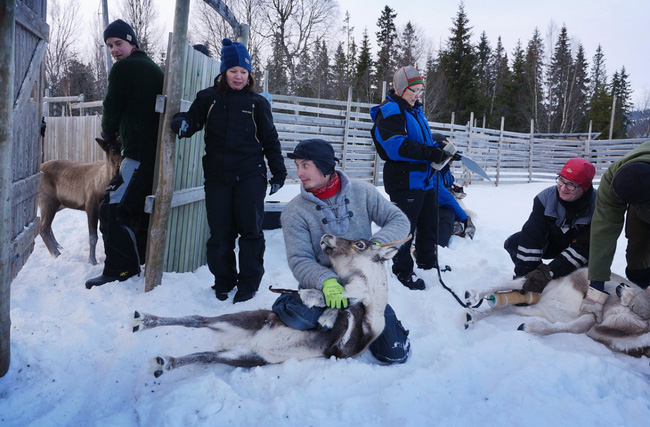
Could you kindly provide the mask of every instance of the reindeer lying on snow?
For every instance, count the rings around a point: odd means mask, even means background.
[[[60,246],[54,236],[51,225],[56,214],[61,209],[68,208],[85,211],[87,215],[89,234],[89,256],[88,260],[92,265],[97,264],[95,250],[98,238],[97,229],[99,213],[99,207],[104,195],[108,184],[118,168],[122,158],[120,153],[121,141],[109,142],[99,138],[95,139],[106,154],[106,159],[92,163],[84,163],[63,159],[51,160],[42,164],[40,169],[43,174],[38,200],[41,218],[40,235],[52,256],[56,257],[60,255]]]
[[[135,311],[133,332],[160,326],[208,327],[215,332],[215,351],[196,353],[181,357],[158,356],[153,360],[154,376],[159,377],[164,371],[190,364],[202,364],[221,363],[234,366],[249,367],[283,362],[292,358],[302,359],[335,356],[339,358],[351,357],[360,354],[382,333],[385,325],[384,312],[387,303],[388,277],[383,263],[397,254],[395,246],[379,246],[362,239],[353,241],[325,234],[321,239],[321,247],[331,260],[335,271],[345,284],[345,295],[351,304],[347,310],[326,309],[319,320],[323,328],[302,331],[288,327],[270,310],[247,311],[214,317],[188,316],[176,318],[160,317]],[[302,289],[297,293],[307,306],[326,306],[322,291],[313,289]]]
[[[589,286],[586,267],[564,277],[551,281],[540,295],[539,302],[530,306],[501,305],[488,310],[470,309],[466,314],[465,328],[486,317],[499,314],[516,314],[524,316],[535,316],[539,318],[520,325],[518,329],[538,335],[546,335],[564,332],[579,334],[584,333],[591,338],[604,344],[612,350],[629,354],[638,357],[643,355],[650,356],[650,322],[641,318],[628,308],[630,301],[639,289],[635,284],[617,275],[612,275],[611,280],[605,283],[605,289],[610,295],[604,305],[602,322],[598,323],[593,314],[582,310],[582,304]],[[524,279],[517,279],[503,287],[486,292],[468,291],[466,297],[469,303],[475,304],[482,299],[496,292],[515,289],[521,289]]]

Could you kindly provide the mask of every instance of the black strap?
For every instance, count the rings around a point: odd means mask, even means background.
[[[439,227],[440,217],[438,201],[438,196],[440,181],[439,171],[435,169],[434,175],[436,180],[435,195],[435,206],[437,214],[436,217],[436,241],[434,246],[435,262],[436,269],[438,273],[438,277],[439,281],[443,288],[449,292],[463,308],[477,308],[483,303],[483,299],[479,300],[479,301],[476,305],[472,306],[468,303],[464,303],[457,295],[454,291],[445,284],[442,278],[439,264],[438,253]],[[451,271],[451,267],[445,265],[445,269],[442,271]]]

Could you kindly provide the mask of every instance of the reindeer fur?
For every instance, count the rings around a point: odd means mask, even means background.
[[[495,315],[512,314],[524,316],[532,316],[537,318],[518,326],[520,330],[539,335],[547,335],[564,332],[578,334],[585,334],[594,340],[602,343],[612,350],[629,354],[638,357],[642,355],[650,356],[650,322],[641,318],[627,307],[632,296],[639,290],[638,286],[620,276],[613,274],[610,280],[605,283],[605,289],[610,295],[604,304],[602,322],[598,324],[594,315],[583,310],[582,304],[588,289],[587,268],[578,270],[567,276],[552,280],[542,292],[538,303],[528,306],[503,305],[486,310],[473,309],[467,310],[465,327],[487,317]],[[503,290],[521,289],[524,279],[516,279],[500,287],[487,291],[480,292],[471,290],[466,293],[467,302],[474,305],[481,299],[495,292]]]
[[[99,138],[95,140],[106,154],[106,159],[92,163],[84,163],[63,159],[51,160],[42,164],[40,168],[43,175],[38,199],[41,221],[39,233],[51,255],[55,257],[59,256],[61,247],[55,238],[51,226],[56,213],[61,209],[68,208],[86,211],[89,234],[89,255],[88,260],[92,265],[97,264],[95,250],[98,239],[97,231],[99,212],[99,207],[104,195],[108,184],[118,168],[122,158],[120,154],[120,142],[109,142]]]
[[[349,300],[350,306],[345,310],[326,309],[319,320],[321,328],[303,331],[289,328],[272,311],[266,310],[247,311],[214,317],[190,316],[172,318],[160,317],[135,311],[133,332],[160,326],[174,325],[197,328],[208,328],[215,332],[214,351],[196,353],[181,357],[158,356],[153,361],[153,373],[157,377],[167,370],[190,364],[204,364],[219,363],[243,367],[280,363],[292,358],[303,359],[318,357],[329,357],[346,358],[360,354],[382,333],[385,325],[384,313],[387,302],[388,278],[384,263],[398,252],[393,246],[383,247],[362,239],[353,241],[325,234],[321,240],[321,247],[332,261],[333,269],[345,284],[345,295]],[[307,306],[325,306],[324,296],[319,289],[303,289],[297,292]]]

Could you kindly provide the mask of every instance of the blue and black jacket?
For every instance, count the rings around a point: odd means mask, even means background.
[[[371,133],[375,146],[380,157],[385,161],[383,179],[386,192],[391,193],[408,190],[430,190],[438,187],[438,178],[442,184],[442,177],[436,175],[431,163],[439,163],[445,160],[447,156],[432,135],[427,120],[418,101],[413,107],[391,90],[382,104],[371,108],[370,114],[374,123]],[[455,212],[457,220],[462,221],[468,217],[458,204],[455,197],[441,184],[438,189],[440,207],[449,207]]]
[[[515,272],[516,276],[523,276],[534,269],[542,262],[542,258],[552,260],[548,265],[554,277],[562,277],[579,268],[587,266],[589,255],[591,221],[595,206],[596,190],[592,187],[576,201],[570,202],[562,201],[558,195],[556,185],[543,190],[534,198],[532,211],[521,231],[516,251]]]

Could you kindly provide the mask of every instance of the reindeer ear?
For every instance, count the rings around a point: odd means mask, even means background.
[[[397,254],[398,250],[396,247],[392,246],[389,246],[385,247],[381,247],[379,251],[379,254],[383,262],[391,259]]]

